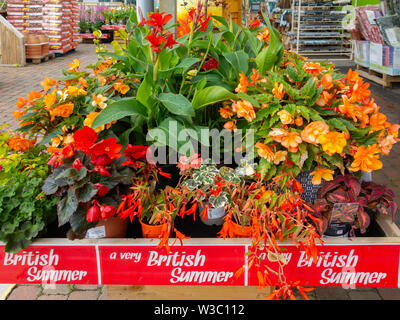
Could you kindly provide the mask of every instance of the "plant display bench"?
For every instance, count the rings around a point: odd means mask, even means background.
[[[232,300],[261,299],[271,291],[268,287],[260,291],[255,273],[250,268],[247,253],[251,239],[233,239],[195,238],[185,240],[183,246],[176,244],[172,246],[169,254],[164,249],[157,249],[158,239],[89,239],[70,241],[66,239],[39,239],[26,249],[14,254],[4,253],[4,247],[0,245],[0,283],[37,284],[67,284],[108,285],[108,298],[149,299],[226,299]],[[400,287],[400,229],[387,217],[380,216],[377,221],[379,226],[387,237],[351,238],[326,238],[324,246],[319,247],[327,259],[321,259],[315,264],[290,242],[281,245],[287,250],[284,254],[287,261],[286,275],[294,280],[300,280],[303,286],[389,287]],[[235,272],[244,265],[244,271],[239,278],[235,278]]]
[[[382,85],[384,87],[390,88],[392,87],[392,83],[400,82],[400,75],[390,75],[381,71],[374,70],[370,68],[367,68],[358,64],[357,66],[357,70],[360,76],[361,76],[378,84]]]

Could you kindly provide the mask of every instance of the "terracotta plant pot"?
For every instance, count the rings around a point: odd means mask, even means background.
[[[115,216],[104,220],[102,220],[95,226],[98,227],[104,226],[105,230],[105,237],[108,238],[125,238],[127,233],[128,221],[129,220],[121,220],[119,217]]]
[[[252,227],[250,226],[243,226],[236,223],[232,221],[233,227],[233,234],[235,238],[250,238],[251,236]]]
[[[161,233],[163,226],[168,223],[166,223],[162,225],[149,225],[145,223],[140,220],[142,231],[143,238],[158,238],[158,237]],[[169,230],[171,230],[170,226],[169,225]]]

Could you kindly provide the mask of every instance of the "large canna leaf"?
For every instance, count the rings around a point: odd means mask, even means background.
[[[139,115],[147,118],[147,110],[140,102],[133,98],[126,98],[117,101],[111,104],[104,109],[100,112],[92,123],[92,127],[95,128],[109,123],[113,121],[119,120],[127,116]]]
[[[198,110],[206,106],[220,102],[232,99],[237,99],[237,96],[223,87],[217,86],[211,86],[213,87],[208,87],[196,92],[196,93],[192,101],[192,105],[195,110]]]
[[[264,20],[267,24],[268,28],[270,31],[270,42],[267,48],[263,49],[260,54],[256,58],[256,63],[259,70],[260,74],[265,76],[270,71],[275,67],[280,65],[283,57],[284,49],[282,42],[279,38],[279,34],[276,29],[272,27],[268,17],[263,13]]]

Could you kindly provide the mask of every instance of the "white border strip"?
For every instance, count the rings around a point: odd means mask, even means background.
[[[98,280],[98,285],[102,285],[101,267],[100,261],[100,257],[98,245],[95,245],[96,255],[97,264]]]

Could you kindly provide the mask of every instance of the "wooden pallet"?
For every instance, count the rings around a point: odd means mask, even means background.
[[[39,64],[55,58],[55,54],[53,53],[48,53],[50,54],[41,57],[35,58],[26,58],[27,62],[30,62],[34,64]]]
[[[399,82],[400,82],[400,76],[393,76],[380,72],[365,67],[357,64],[357,70],[360,76],[379,84],[386,88],[392,88],[392,83]]]

